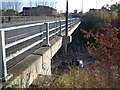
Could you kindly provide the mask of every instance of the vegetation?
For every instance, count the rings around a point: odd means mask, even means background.
[[[119,84],[120,84],[119,80],[120,80],[118,69],[119,67],[117,65],[111,66],[109,70],[108,69],[107,67],[106,69],[106,64],[103,63],[102,65],[97,65],[101,62],[97,61],[94,61],[96,62],[87,65],[83,68],[82,68],[75,66],[71,66],[67,65],[69,66],[63,68],[63,67],[56,68],[54,71],[54,74],[50,77],[49,78],[46,76],[42,77],[42,80],[40,75],[37,79],[38,81],[31,85],[30,88],[120,88]]]
[[[91,9],[90,11],[84,14],[82,24],[82,28],[88,31],[89,30],[96,29],[100,27],[98,26],[100,23],[109,22],[111,21],[113,26],[116,26],[118,21],[118,15],[116,11],[114,11],[111,13],[110,11],[102,9],[98,10],[94,9]]]
[[[83,68],[75,67],[74,66],[66,68],[67,69],[63,68],[65,69],[63,73],[63,70],[62,73],[59,77],[58,75],[58,78],[54,80],[54,83],[50,84],[50,87],[55,88],[118,88],[120,83],[119,81],[118,83],[118,79],[119,79],[117,68],[118,70],[118,66],[112,66],[110,70],[106,70],[108,69],[106,67],[104,63],[102,66],[100,66],[96,65],[100,62],[95,61],[97,62],[88,65]]]
[[[19,14],[19,12],[12,9],[8,10],[2,10],[1,12],[2,16],[18,16]]]
[[[104,17],[99,17],[97,13],[99,12],[97,11],[91,12],[91,11],[85,14],[84,18],[88,18],[86,19],[89,20],[83,23],[83,28],[84,30],[81,29],[82,33],[83,31],[84,36],[86,39],[86,46],[89,54],[90,54],[97,60],[94,62],[98,62],[92,67],[96,67],[95,70],[97,70],[97,67],[105,68],[103,70],[104,74],[103,72],[104,75],[108,75],[109,79],[109,80],[104,78],[105,82],[103,83],[108,82],[110,82],[109,83],[108,87],[112,87],[114,81],[117,80],[116,85],[119,85],[120,83],[120,75],[119,71],[120,71],[119,65],[120,61],[120,39],[118,37],[119,34],[118,33],[116,28],[119,28],[119,24],[118,22],[120,13],[114,10],[113,12],[111,6],[110,10],[106,10],[103,14]],[[91,26],[88,25],[87,28],[85,26],[90,23]],[[104,72],[109,72],[109,74],[108,74]],[[91,17],[92,17],[92,19],[88,19]],[[87,22],[90,20],[92,22]],[[103,75],[101,76],[105,77]],[[102,83],[104,82],[99,82]],[[92,12],[92,16],[91,14]],[[110,17],[109,15],[110,13]],[[100,68],[99,70],[101,70]],[[89,28],[91,29],[88,29]]]
[[[109,79],[110,80],[106,79],[103,79],[107,81],[105,82],[109,82],[110,87],[112,87],[114,81],[116,80],[116,85],[118,85],[120,84],[120,75],[119,71],[120,71],[119,65],[120,61],[120,41],[117,36],[117,32],[116,28],[114,28],[108,23],[102,23],[104,24],[100,25],[99,29],[96,30],[96,32],[91,32],[93,31],[88,32],[84,30],[80,30],[85,34],[85,38],[89,39],[87,41],[87,47],[89,54],[90,54],[95,58],[97,63],[93,66],[96,67],[100,67],[105,69],[103,69],[104,73],[103,74],[107,76],[108,74]],[[95,39],[91,42],[90,43],[91,38]],[[105,72],[109,72],[109,74],[105,73]],[[117,86],[115,87],[118,88]]]

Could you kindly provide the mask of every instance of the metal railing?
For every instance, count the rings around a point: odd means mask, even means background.
[[[16,23],[25,23],[31,21],[33,22],[34,21],[46,20],[50,20],[64,18],[62,17],[47,16],[0,16],[0,20],[1,22],[0,23],[4,24],[13,23],[13,24]]]
[[[61,34],[65,29],[65,20],[61,20],[59,21],[55,21],[43,23],[39,23],[26,25],[19,26],[7,28],[0,29],[0,67],[1,65],[0,72],[0,81],[3,80],[7,81],[7,75],[8,77],[7,70],[9,69],[13,66],[18,62],[19,62],[19,58],[22,57],[26,56],[39,48],[43,45],[49,46],[50,45],[49,41],[57,35],[61,35]],[[76,24],[81,21],[78,19],[69,19],[68,22],[68,27],[70,27]],[[18,61],[15,63],[13,62]]]

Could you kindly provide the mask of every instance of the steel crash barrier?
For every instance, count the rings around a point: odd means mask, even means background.
[[[8,70],[22,60],[22,58],[26,58],[25,57],[39,48],[43,45],[49,46],[50,45],[49,41],[57,35],[61,35],[61,34],[65,29],[65,20],[61,20],[59,21],[55,21],[43,23],[39,23],[26,25],[18,26],[13,27],[5,28],[0,29],[0,81],[7,81],[9,79]],[[74,18],[68,20],[68,27],[70,27],[80,22],[80,19]]]

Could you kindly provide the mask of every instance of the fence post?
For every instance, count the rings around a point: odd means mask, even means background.
[[[72,26],[71,27],[72,23],[71,25],[72,22],[70,17],[70,19],[70,29]]]
[[[73,25],[73,17],[71,20],[71,28]]]
[[[49,39],[49,23],[45,23],[46,27],[46,45],[49,46],[50,46]]]
[[[55,33],[58,34],[56,33],[58,29],[57,28],[57,21],[55,21],[55,29],[56,27]]]
[[[56,36],[57,35],[59,35],[59,31],[58,33],[56,32],[60,29],[56,27],[58,27],[58,23],[60,22],[56,21],[55,24],[56,31],[55,29]]]
[[[62,29],[61,25],[61,21],[59,21],[60,29],[60,36],[62,33],[61,29]]]
[[[75,23],[75,19],[73,19],[73,26]]]
[[[2,81],[6,81],[7,73],[6,61],[6,57],[5,46],[5,33],[2,29],[0,32],[0,83]]]

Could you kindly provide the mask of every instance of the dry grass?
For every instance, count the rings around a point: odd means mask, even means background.
[[[67,67],[65,71],[64,69],[64,73],[63,73],[56,79],[52,85],[49,86],[53,87],[62,88],[60,87],[65,88],[120,88],[120,78],[119,67],[116,65],[111,66],[109,69],[104,66],[106,65],[96,66],[96,63],[100,63],[98,61],[93,64],[89,64],[91,65],[86,66],[83,68],[76,67],[72,66],[73,67],[69,66]]]
[[[118,67],[118,63],[110,66],[110,68],[106,67],[106,65],[105,64],[99,65],[101,64],[97,61],[96,61],[93,63],[88,65],[83,68],[81,68],[77,66],[73,66],[61,67],[61,66],[55,69],[54,72],[53,76],[49,79],[45,77],[43,78],[47,80],[44,80],[41,85],[40,82],[40,80],[37,80],[39,81],[33,84],[35,85],[39,88],[120,88],[120,68]],[[47,81],[47,85],[46,83]]]

